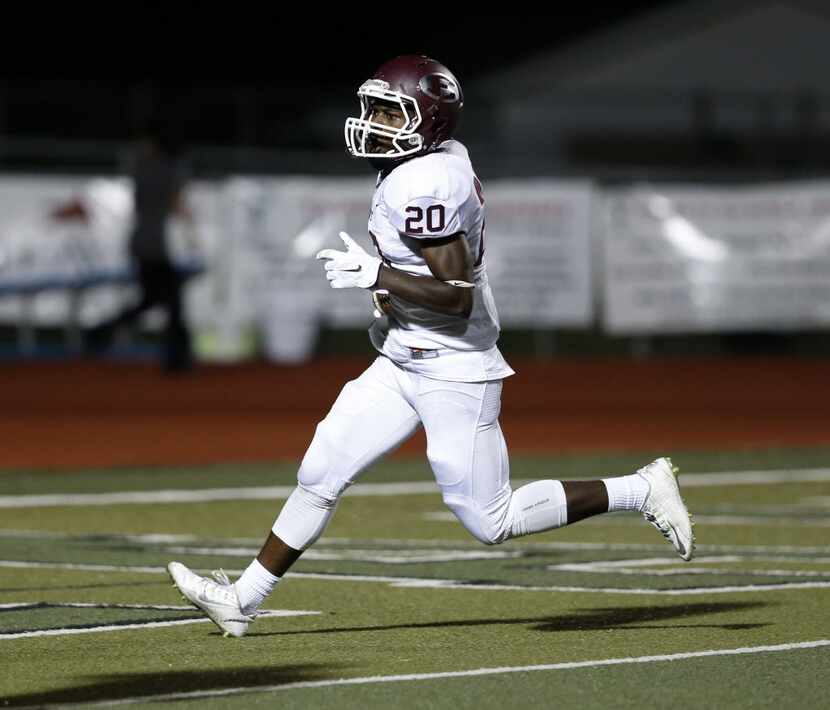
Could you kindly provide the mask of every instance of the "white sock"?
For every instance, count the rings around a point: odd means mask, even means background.
[[[264,601],[272,591],[281,578],[270,573],[258,560],[254,559],[239,578],[233,585],[237,593],[243,613],[247,615],[255,613]]]
[[[648,482],[637,473],[631,475],[602,479],[607,489],[609,503],[608,512],[633,510],[641,511],[650,490]]]

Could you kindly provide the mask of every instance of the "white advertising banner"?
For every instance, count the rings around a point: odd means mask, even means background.
[[[638,334],[776,330],[782,331],[830,325],[830,182],[812,182],[743,187],[650,186],[606,190],[601,205],[604,252],[604,328],[612,334]]]
[[[374,180],[371,175],[364,179],[321,178],[275,179],[234,178],[229,184],[236,273],[250,300],[251,313],[263,331],[267,351],[275,360],[306,357],[320,324],[338,327],[368,327],[372,322],[372,307],[368,293],[358,289],[332,291],[314,254],[322,248],[343,248],[337,232],[345,230],[370,252],[375,251],[368,237],[367,222]],[[485,184],[486,217],[485,260],[503,327],[588,326],[592,317],[590,250],[591,185],[586,182],[529,181]]]
[[[593,317],[591,266],[591,207],[592,187],[587,181],[529,181],[494,182],[484,185],[486,210],[485,259],[502,326],[537,328],[568,327],[588,327]]]
[[[123,249],[131,198],[124,181],[86,180],[78,178],[49,178],[19,176],[0,179],[0,295],[0,322],[15,323],[21,316],[22,302],[15,296],[19,293],[41,291],[40,295],[25,304],[29,311],[28,316],[39,324],[61,324],[68,316],[68,297],[61,285],[77,282],[94,273],[102,274],[122,269],[126,258]],[[52,217],[52,211],[80,195],[89,206],[90,219],[86,222],[76,219],[58,220]],[[85,317],[94,318],[115,308],[111,292],[102,299],[86,304]]]
[[[374,251],[367,233],[368,209],[374,181],[370,176],[366,179],[276,178],[234,178],[227,183],[224,194],[229,216],[228,236],[232,241],[232,250],[224,249],[222,259],[231,259],[224,265],[231,280],[238,306],[229,316],[255,324],[267,356],[277,361],[299,361],[310,356],[320,325],[351,326],[368,326],[373,317],[370,294],[362,289],[349,289],[333,292],[329,287],[322,264],[313,257],[322,248],[342,248],[339,231],[347,231],[367,250]]]
[[[183,224],[171,219],[169,251],[178,262],[203,262],[206,271],[188,283],[187,316],[197,335],[197,353],[211,359],[237,359],[253,354],[257,339],[265,355],[277,361],[299,361],[310,356],[320,327],[368,328],[373,319],[370,295],[361,289],[331,290],[315,254],[322,248],[343,248],[337,232],[346,230],[369,251],[374,251],[367,232],[368,213],[375,180],[371,173],[364,178],[282,178],[238,177],[216,182],[193,182],[186,191],[195,221],[195,239],[185,239]],[[131,184],[126,178],[48,178],[0,177],[0,323],[12,324],[24,320],[34,326],[62,326],[71,318],[86,327],[106,320],[136,296],[128,280],[127,242],[133,215]],[[590,236],[591,184],[581,181],[513,181],[485,184],[486,215],[485,258],[503,327],[588,327],[592,318],[591,254]],[[81,204],[88,219],[54,219],[54,208],[74,202]],[[187,252],[194,240],[198,245],[197,253]]]
[[[71,316],[86,326],[94,325],[115,314],[131,296],[127,242],[133,215],[131,182],[125,178],[32,177],[16,176],[0,178],[0,323],[13,324],[24,318],[37,326],[63,326]],[[189,188],[189,200],[198,216],[197,229],[202,249],[211,252],[221,228],[215,197],[218,188],[209,184],[196,183]],[[168,248],[175,260],[192,265],[205,255],[190,252],[180,221],[173,219],[170,225]],[[211,308],[203,291],[195,310],[202,315]],[[70,313],[70,293],[77,297],[77,313]],[[56,217],[55,211],[65,207],[64,217]],[[74,214],[70,206],[74,204],[79,210]]]

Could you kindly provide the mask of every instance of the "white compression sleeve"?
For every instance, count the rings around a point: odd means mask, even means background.
[[[272,528],[273,533],[287,545],[296,550],[304,550],[315,542],[323,532],[333,514],[338,501],[325,498],[299,484],[286,502]]]
[[[511,504],[514,508],[510,537],[517,537],[560,527],[567,525],[567,504],[563,484],[557,480],[539,480],[521,487],[513,492]]]

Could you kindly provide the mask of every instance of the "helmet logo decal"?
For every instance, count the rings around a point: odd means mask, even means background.
[[[365,91],[371,89],[386,91],[390,91],[390,84],[385,81],[377,79],[369,79],[362,84],[359,91]]]
[[[424,94],[442,103],[457,103],[460,99],[460,90],[457,83],[454,78],[446,74],[440,73],[434,73],[423,76],[419,81],[419,87]]]

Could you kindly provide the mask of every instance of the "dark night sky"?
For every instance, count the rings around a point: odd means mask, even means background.
[[[547,50],[558,49],[598,31],[646,14],[649,10],[677,5],[680,0],[620,0],[608,8],[586,5],[554,15],[431,15],[419,4],[404,18],[365,13],[367,20],[331,16],[322,10],[316,15],[285,15],[278,4],[237,5],[232,13],[221,14],[173,2],[154,10],[151,2],[134,16],[72,20],[72,30],[48,42],[48,52],[26,52],[24,62],[18,50],[6,48],[0,52],[11,56],[0,73],[0,132],[10,136],[122,141],[135,130],[145,106],[160,106],[189,130],[195,143],[225,145],[238,141],[256,145],[283,145],[307,128],[306,113],[350,96],[384,61],[403,53],[425,53],[447,65],[465,86],[465,82]],[[240,140],[235,103],[243,92],[267,97],[256,109],[255,127]]]
[[[562,47],[591,33],[642,14],[652,8],[669,6],[671,2],[635,2],[622,0],[599,12],[596,4],[555,15],[468,15],[444,17],[428,28],[405,27],[403,21],[395,31],[383,32],[374,27],[351,29],[335,25],[316,28],[313,33],[315,40],[313,47],[306,46],[307,33],[299,33],[296,45],[278,42],[265,49],[258,47],[251,50],[264,60],[251,75],[273,80],[292,67],[312,69],[320,82],[353,84],[361,81],[386,59],[405,53],[425,53],[448,65],[462,81],[498,68],[545,50]],[[244,58],[237,61],[235,75],[241,78],[244,71]]]
[[[447,64],[463,80],[548,49],[562,47],[591,33],[654,9],[678,4],[679,0],[620,0],[606,7],[586,3],[551,15],[429,15],[428,6],[416,5],[408,17],[382,16],[378,10],[364,21],[319,12],[315,15],[290,15],[282,13],[279,5],[239,4],[234,13],[195,11],[186,3],[174,3],[155,10],[143,9],[141,14],[114,18],[74,18],[72,30],[51,38],[42,52],[7,50],[16,61],[6,61],[0,79],[79,77],[129,81],[144,77],[158,84],[179,83],[182,79],[209,80],[243,84],[266,81],[290,85],[310,79],[321,84],[358,83],[380,63],[401,53],[425,53]]]

